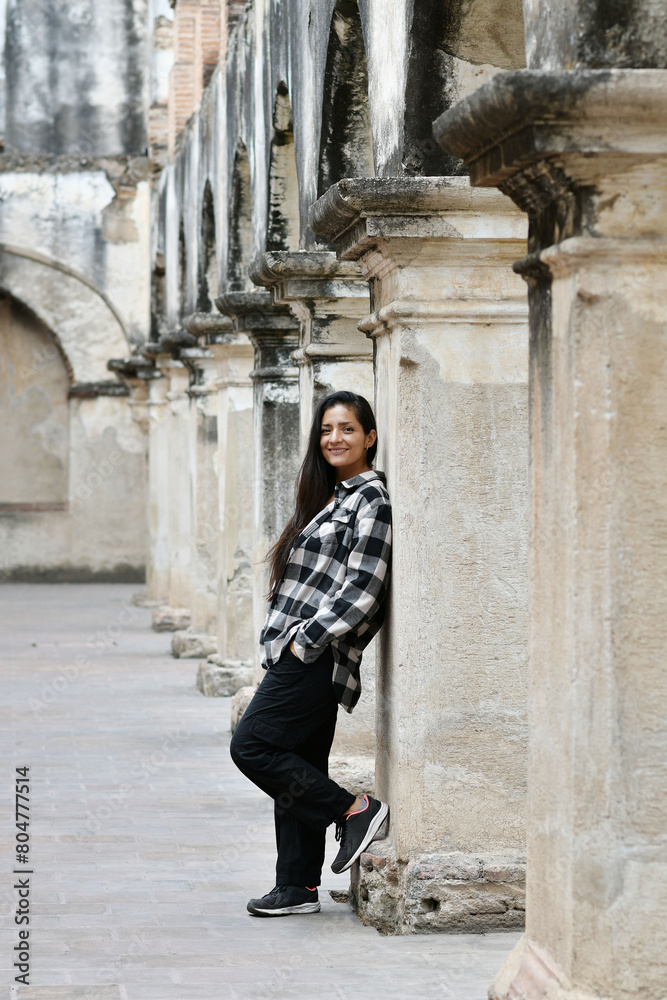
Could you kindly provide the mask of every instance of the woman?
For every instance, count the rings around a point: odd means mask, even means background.
[[[338,703],[351,713],[361,694],[359,670],[362,653],[381,625],[388,580],[391,537],[391,510],[384,475],[371,469],[377,448],[376,423],[368,401],[352,392],[340,391],[327,396],[317,407],[298,483],[296,510],[268,557],[270,564],[270,606],[260,641],[266,674],[234,733],[229,752],[241,771],[273,798],[277,847],[276,886],[263,897],[249,900],[248,911],[257,917],[319,912],[318,890],[324,858],[326,828],[335,821],[341,848],[331,868],[336,874],[347,870],[376,836],[388,815],[388,806],[366,794],[360,799],[328,778],[328,756],[334,736]]]

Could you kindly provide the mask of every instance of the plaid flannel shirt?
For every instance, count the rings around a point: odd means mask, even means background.
[[[361,695],[360,665],[363,651],[382,625],[384,600],[387,591],[391,543],[391,509],[383,473],[371,470],[335,485],[334,499],[309,523],[295,540],[277,593],[271,604],[260,638],[263,665],[266,670],[277,662],[286,646],[293,640],[297,656],[306,663],[315,661],[327,645],[331,645],[334,659],[333,686],[337,701],[350,713]]]

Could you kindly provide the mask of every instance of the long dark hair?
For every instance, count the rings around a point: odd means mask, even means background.
[[[352,409],[365,434],[377,429],[374,415],[370,405],[364,397],[351,391],[341,390],[328,395],[319,402],[314,415],[305,456],[299,474],[297,486],[296,509],[275,545],[270,550],[267,557],[270,567],[269,600],[273,599],[283,576],[293,542],[307,524],[326,506],[336,484],[336,473],[334,468],[326,462],[320,446],[322,420],[326,410],[336,405],[341,404]],[[377,440],[367,451],[367,465],[372,466],[377,450]]]

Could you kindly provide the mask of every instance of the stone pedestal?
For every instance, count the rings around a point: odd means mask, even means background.
[[[298,323],[286,306],[274,306],[268,292],[244,293],[227,293],[216,301],[220,311],[231,317],[236,331],[246,334],[254,346],[253,394],[254,448],[254,475],[253,616],[254,679],[257,684],[263,675],[259,662],[258,637],[267,612],[268,568],[265,557],[294,511],[295,487],[300,461],[298,371],[291,357],[292,352],[298,347]]]
[[[342,259],[356,259],[371,283],[373,312],[359,327],[375,340],[376,407],[379,432],[379,467],[386,471],[394,516],[392,588],[388,621],[381,635],[377,682],[378,720],[377,791],[391,806],[391,840],[376,844],[352,874],[352,888],[361,917],[384,931],[497,929],[522,925],[526,735],[525,723],[527,479],[527,308],[523,284],[511,273],[510,262],[525,249],[525,222],[509,200],[493,192],[471,192],[466,178],[391,178],[340,181],[313,207],[313,229],[334,242]]]
[[[667,71],[615,70],[572,73],[503,73],[435,123],[440,142],[469,163],[473,183],[501,186],[530,214],[530,254],[516,266],[529,283],[531,336],[532,574],[529,703],[530,720],[527,933],[497,977],[491,995],[509,998],[662,997],[667,979],[667,769],[667,674],[663,666],[667,637],[667,335]]]
[[[289,307],[299,324],[299,347],[291,354],[299,369],[299,390],[301,445],[305,451],[315,409],[320,399],[334,390],[349,389],[366,397],[373,404],[374,391],[372,342],[358,330],[358,323],[367,314],[369,305],[368,283],[356,261],[339,261],[333,252],[302,251],[298,252],[272,251],[257,259],[249,270],[254,283],[270,288],[274,305]],[[372,791],[374,787],[375,741],[375,643],[364,654],[365,663],[371,666],[364,671],[362,697],[353,714],[340,713],[330,761],[330,771],[335,780],[352,790]]]

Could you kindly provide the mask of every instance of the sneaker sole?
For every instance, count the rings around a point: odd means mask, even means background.
[[[340,874],[348,870],[375,838],[380,828],[389,815],[389,806],[385,803],[381,803],[381,808],[371,822],[366,834],[357,850],[344,866],[339,869],[334,869],[332,864],[332,869],[336,874]]]
[[[320,911],[321,905],[319,901],[312,903],[306,903],[278,909],[266,909],[254,908],[248,911],[253,915],[263,917],[269,917],[289,915],[315,913]]]

